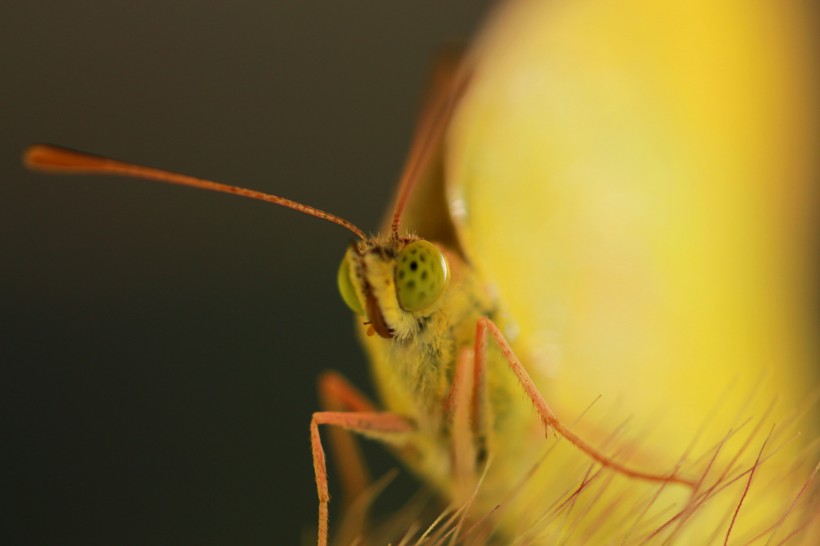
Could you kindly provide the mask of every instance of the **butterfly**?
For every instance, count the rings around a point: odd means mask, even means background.
[[[543,31],[549,8],[523,3],[502,16],[464,64],[447,62],[435,81],[385,233],[375,239],[339,217],[274,196],[48,148],[33,148],[29,163],[48,168],[100,171],[149,177],[272,201],[342,225],[356,236],[337,274],[342,295],[356,315],[381,396],[378,404],[364,398],[338,374],[324,375],[320,384],[329,411],[316,413],[310,430],[320,498],[320,543],[328,541],[328,488],[319,425],[336,425],[385,441],[416,472],[457,506],[471,505],[464,521],[487,522],[492,533],[512,535],[514,525],[527,520],[534,537],[561,536],[563,520],[574,506],[586,519],[569,526],[578,537],[612,536],[619,529],[650,539],[680,533],[680,521],[709,512],[716,495],[730,487],[741,490],[762,467],[769,439],[756,425],[747,437],[730,430],[743,424],[736,403],[709,413],[732,371],[714,365],[725,357],[739,363],[759,345],[738,351],[731,329],[737,327],[728,263],[717,262],[716,279],[708,279],[685,245],[732,250],[697,215],[687,165],[663,136],[668,119],[636,116],[646,97],[612,85],[611,65],[633,74],[619,65],[615,38],[606,70],[561,78],[562,58],[581,60],[549,41],[541,45],[532,35],[560,36],[568,22],[557,17],[555,33]],[[665,406],[672,424],[644,439],[617,435],[619,420],[635,414],[646,420]],[[570,425],[598,395],[625,398],[624,407],[606,408],[610,414]],[[779,375],[757,395],[768,404],[772,392],[789,392],[794,379]],[[761,370],[750,365],[730,399],[746,396]],[[697,116],[673,127],[685,138],[703,134]],[[726,427],[694,444],[698,428],[709,417]],[[519,46],[539,69],[512,67],[507,60]],[[672,326],[680,326],[699,343],[682,344]],[[716,312],[705,313],[696,296],[707,296]],[[741,508],[744,497],[728,499],[729,508]],[[665,502],[678,503],[663,522]],[[539,138],[544,121],[558,125]],[[583,49],[570,39],[568,52],[583,53]],[[748,217],[730,218],[745,227]],[[683,310],[689,322],[674,320]],[[550,429],[561,438],[543,438]],[[722,174],[740,175],[727,166]]]

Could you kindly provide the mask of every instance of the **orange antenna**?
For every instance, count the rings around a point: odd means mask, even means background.
[[[52,174],[85,174],[114,175],[151,180],[164,183],[180,185],[241,196],[279,205],[335,223],[349,230],[361,239],[365,239],[365,233],[355,225],[344,219],[316,208],[274,195],[163,170],[128,163],[45,144],[35,144],[26,149],[23,158],[24,165],[31,170]]]
[[[456,105],[466,89],[470,79],[470,74],[463,69],[451,76],[452,81],[423,114],[400,180],[398,194],[391,224],[391,234],[397,238],[402,215],[413,187],[423,173],[432,158],[437,147],[441,141]]]

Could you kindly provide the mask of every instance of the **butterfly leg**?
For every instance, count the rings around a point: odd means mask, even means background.
[[[372,481],[357,441],[352,434],[341,428],[333,428],[328,431],[330,444],[337,471],[340,478],[344,504],[348,505],[370,486]],[[321,408],[326,411],[345,412],[378,412],[376,405],[359,391],[346,379],[336,371],[325,371],[318,378],[318,392]]]
[[[415,431],[415,425],[408,419],[399,415],[386,412],[364,411],[349,412],[328,411],[314,413],[310,424],[311,445],[317,489],[319,499],[318,546],[327,546],[328,540],[328,505],[330,498],[328,484],[325,454],[319,433],[319,425],[333,425],[367,436],[387,442],[400,442],[403,434]]]
[[[696,485],[694,481],[674,474],[659,474],[641,471],[624,465],[610,458],[579,437],[561,423],[534,383],[498,327],[488,317],[481,317],[477,323],[475,345],[475,365],[477,370],[482,370],[486,368],[486,339],[489,331],[507,361],[511,371],[515,374],[524,391],[533,404],[546,430],[551,428],[572,444],[603,466],[609,468],[629,477],[649,481],[667,483],[676,483],[688,486],[692,488]]]
[[[476,439],[473,423],[472,409],[475,397],[474,380],[474,354],[472,349],[467,348],[460,352],[457,359],[453,379],[444,407],[450,432],[451,444],[450,452],[452,472],[455,489],[454,496],[458,503],[464,501],[474,488],[474,480],[476,475],[477,449]]]

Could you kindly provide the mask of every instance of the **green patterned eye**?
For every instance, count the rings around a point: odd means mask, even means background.
[[[337,279],[338,288],[343,300],[350,309],[357,314],[362,316],[366,315],[355,289],[350,276],[350,264],[346,255],[343,259],[338,270]]]
[[[414,312],[423,310],[435,303],[443,291],[449,274],[447,263],[443,255],[436,246],[426,240],[419,240],[410,244],[402,250],[398,258],[395,273],[397,297],[400,307],[406,311]]]

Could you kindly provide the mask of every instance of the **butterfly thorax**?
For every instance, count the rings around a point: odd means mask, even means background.
[[[459,353],[474,348],[477,321],[484,315],[498,321],[498,303],[473,269],[457,254],[439,246],[448,264],[449,274],[440,298],[427,308],[411,312],[402,308],[396,293],[404,280],[399,278],[403,249],[418,237],[372,239],[362,242],[348,252],[352,278],[365,303],[367,317],[360,321],[360,336],[369,354],[374,381],[385,409],[412,418],[419,430],[413,441],[415,452],[408,464],[431,481],[446,485],[450,470],[450,427],[445,410],[447,397],[451,387]],[[500,354],[491,346],[487,361],[489,382],[487,396],[492,407],[493,429],[508,429],[511,423],[525,422],[520,417],[522,412],[532,413],[526,404],[519,404],[523,399]]]

